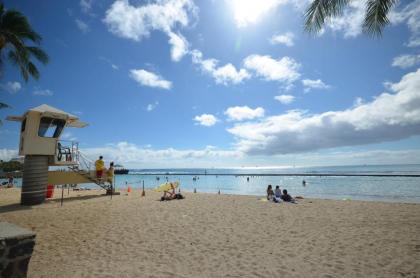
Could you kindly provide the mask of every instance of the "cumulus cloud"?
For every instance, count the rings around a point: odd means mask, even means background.
[[[100,155],[104,155],[104,160],[115,161],[122,164],[127,167],[143,168],[160,167],[189,167],[193,164],[198,167],[212,167],[216,164],[221,165],[225,164],[226,160],[233,161],[241,157],[241,153],[233,150],[221,150],[212,146],[208,146],[202,149],[186,149],[184,150],[171,148],[163,149],[155,149],[148,147],[141,147],[131,143],[125,142],[120,142],[115,144],[110,144],[104,147],[83,149],[82,151],[88,155],[92,159],[97,157]]]
[[[36,89],[33,91],[33,95],[38,96],[52,96],[54,95],[53,91],[52,91],[49,89]]]
[[[172,88],[172,84],[171,82],[164,79],[159,75],[155,74],[155,73],[147,71],[143,69],[134,69],[130,70],[130,77],[141,85],[151,87],[159,88],[168,90]]]
[[[235,66],[230,63],[223,66],[218,67],[217,65],[219,61],[215,59],[204,59],[202,53],[198,50],[191,50],[192,62],[199,65],[202,71],[212,76],[217,84],[229,85],[230,84],[236,84],[240,83],[244,80],[249,79],[251,76],[246,69],[236,69]]]
[[[154,110],[159,104],[160,103],[156,101],[155,103],[148,104],[146,108],[146,112],[147,111],[149,112]]]
[[[238,124],[227,130],[237,138],[237,145],[239,150],[252,154],[280,154],[304,152],[336,147],[360,145],[398,140],[420,134],[420,70],[407,74],[399,82],[390,85],[391,93],[385,92],[379,95],[372,101],[341,111],[331,111],[319,114],[311,115],[295,110],[280,115],[268,117],[256,123],[244,123]]]
[[[230,107],[223,113],[228,116],[228,120],[231,121],[235,121],[252,120],[252,119],[264,117],[265,111],[262,107],[258,107],[254,109],[251,108],[247,106],[237,106],[233,107]]]
[[[273,35],[269,40],[271,44],[282,44],[290,47],[294,45],[294,35],[292,32],[288,32],[284,34]]]
[[[366,0],[354,0],[349,2],[348,7],[344,10],[342,15],[333,18],[326,23],[327,28],[329,28],[333,31],[340,31],[344,33],[344,38],[350,38],[358,36],[362,33],[362,26],[364,21],[366,5]]]
[[[298,79],[300,76],[299,70],[300,66],[294,59],[286,56],[278,60],[272,58],[268,55],[250,55],[244,59],[244,64],[245,68],[254,72],[258,76],[270,81],[279,81],[281,82],[290,83]]]
[[[391,23],[395,24],[406,23],[411,32],[411,35],[407,46],[412,47],[416,47],[420,46],[420,0],[416,0],[405,6],[402,10],[398,11],[394,10],[390,13],[390,19]]]
[[[2,89],[12,94],[16,93],[20,91],[22,87],[21,83],[20,83],[16,81],[10,81],[5,84],[0,85]]]
[[[2,148],[4,149],[0,149],[0,160],[7,161],[12,160],[10,159],[14,158],[18,156],[18,150],[12,149],[8,149]]]
[[[92,7],[93,1],[94,0],[80,0],[80,4],[79,2],[82,12],[87,13],[89,13]]]
[[[218,120],[214,115],[210,114],[201,114],[203,115],[195,116],[195,118],[193,120],[197,122],[197,124],[209,127],[212,126],[216,124]]]
[[[138,6],[131,5],[128,0],[116,0],[106,12],[104,20],[110,32],[120,37],[137,41],[149,36],[152,31],[161,31],[168,35],[171,46],[171,56],[174,61],[178,61],[187,53],[188,47],[188,43],[182,35],[173,32],[174,28],[179,27],[186,27],[190,22],[190,18],[196,16],[197,8],[192,0],[161,0]]]
[[[90,31],[90,27],[85,22],[81,20],[76,18],[75,21],[76,25],[79,29],[80,31],[81,29],[82,33],[88,33]]]
[[[252,0],[228,0],[226,1],[232,10],[237,27],[245,27],[251,24],[255,23],[265,14],[269,12],[274,10],[275,8],[281,4],[285,4],[289,2],[288,0],[264,0],[260,1]]]
[[[397,67],[399,67],[403,69],[409,68],[420,63],[420,54],[418,55],[401,55],[393,59],[392,66]]]
[[[188,43],[184,37],[180,34],[172,33],[174,32],[169,32],[169,42],[171,46],[171,56],[172,60],[177,62],[181,60],[183,56],[185,56],[188,52]]]
[[[286,94],[282,95],[276,96],[273,98],[283,104],[288,104],[292,103],[295,99],[296,98],[292,95],[287,95]]]
[[[329,89],[330,87],[330,85],[325,84],[321,79],[313,80],[309,79],[305,79],[301,81],[304,87],[304,91],[307,92],[308,92],[313,89]]]

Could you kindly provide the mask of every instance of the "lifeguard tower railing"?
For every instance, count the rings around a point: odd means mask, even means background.
[[[86,154],[82,153],[79,148],[79,142],[71,140],[57,140],[57,150],[56,161],[55,161],[57,165],[67,165],[73,168],[77,168],[81,170],[90,171],[94,171],[94,162],[88,158]]]

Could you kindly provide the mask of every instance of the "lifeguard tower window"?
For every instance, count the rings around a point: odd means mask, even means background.
[[[38,136],[43,137],[58,138],[60,135],[65,125],[66,121],[64,120],[51,118],[47,117],[44,117],[40,119],[40,124],[38,132]]]
[[[22,121],[21,128],[21,132],[24,132],[25,131],[26,123],[26,118]]]

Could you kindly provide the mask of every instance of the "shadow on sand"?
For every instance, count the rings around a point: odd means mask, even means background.
[[[19,203],[13,203],[15,204],[0,205],[0,214],[3,213],[17,211],[26,210],[30,210],[34,208],[45,208],[47,207],[30,206],[26,206],[22,205]],[[64,206],[66,202],[79,201],[101,198],[111,198],[110,195],[102,194],[98,195],[94,195],[74,196],[68,197],[64,196],[63,201],[63,206]],[[49,199],[45,201],[42,205],[56,204],[61,202],[61,198],[55,198],[53,199]]]

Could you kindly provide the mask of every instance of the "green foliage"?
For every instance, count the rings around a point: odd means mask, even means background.
[[[29,78],[39,79],[40,74],[35,64],[33,63],[32,58],[34,58],[42,64],[47,64],[49,60],[48,56],[39,46],[42,39],[40,35],[33,30],[25,16],[17,10],[6,10],[1,2],[0,4],[0,64],[3,64],[4,52],[7,51],[7,57],[10,62],[19,68],[23,79],[27,82]],[[27,41],[32,42],[33,45],[27,45]]]
[[[337,17],[342,15],[345,8],[349,4],[351,0],[314,0],[309,6],[305,13],[305,30],[311,33],[317,33],[321,31],[327,20],[333,17]],[[392,7],[396,4],[397,0],[368,0],[366,6],[366,11],[363,26],[364,33],[372,37],[381,36],[383,28],[390,22],[387,16]]]
[[[0,162],[0,169],[2,169],[6,174],[7,172],[22,171],[23,169],[23,164],[18,161],[10,161],[6,162]]]

